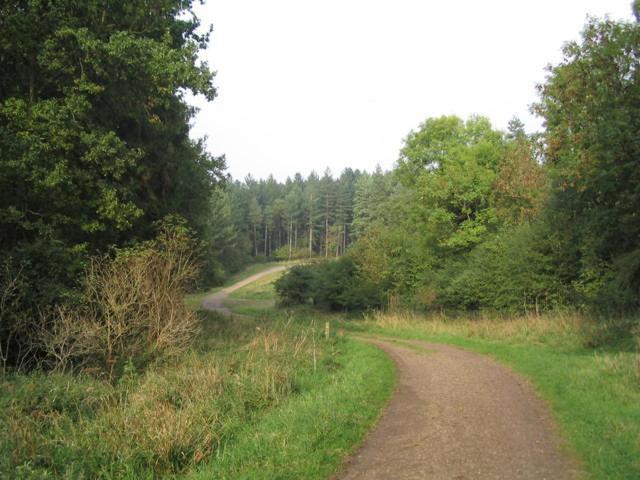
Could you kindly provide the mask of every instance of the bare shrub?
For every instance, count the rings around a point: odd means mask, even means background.
[[[197,330],[198,321],[195,313],[187,308],[184,302],[185,287],[197,277],[198,267],[190,237],[183,230],[167,228],[153,241],[134,249],[122,251],[114,258],[96,258],[90,262],[85,279],[84,304],[73,309],[57,308],[40,337],[42,346],[50,355],[57,369],[65,370],[72,360],[75,366],[91,361],[97,361],[110,380],[114,379],[119,368],[128,360],[140,365],[158,358],[178,354],[190,344]]]
[[[29,354],[28,344],[24,341],[25,333],[30,330],[31,319],[28,312],[23,309],[21,304],[26,292],[26,286],[21,268],[13,269],[10,261],[4,261],[0,266],[0,373],[4,375],[7,371],[9,361],[19,367],[22,362]]]
[[[50,314],[41,314],[42,320],[37,330],[36,341],[38,348],[44,353],[54,369],[64,372],[73,365],[78,368],[88,361],[91,354],[95,353],[95,346],[91,343],[95,335],[94,329],[98,327],[97,323],[90,321],[83,311],[58,305]]]

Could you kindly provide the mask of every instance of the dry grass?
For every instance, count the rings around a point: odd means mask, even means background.
[[[564,344],[580,342],[585,320],[582,316],[574,313],[558,313],[539,316],[533,315],[518,317],[502,317],[482,316],[457,318],[439,314],[422,315],[411,312],[375,312],[368,315],[365,320],[367,325],[392,330],[418,330],[429,335],[451,335],[484,339],[517,341],[546,344],[558,340]]]
[[[512,344],[549,346],[561,350],[571,350],[605,346],[616,333],[615,328],[619,323],[603,320],[598,321],[576,313],[560,312],[551,314],[514,317],[499,317],[487,315],[470,316],[457,318],[439,314],[422,315],[412,312],[375,312],[368,315],[365,319],[366,326],[393,332],[418,332],[429,337],[457,337],[495,341]],[[635,349],[628,340],[624,349],[613,349],[595,350],[594,354],[597,366],[603,372],[608,372],[623,375],[631,384],[640,386],[640,326],[631,327],[631,341],[635,343]]]
[[[206,352],[190,350],[174,364],[165,363],[138,374],[130,364],[116,384],[90,377],[58,373],[16,376],[6,380],[0,387],[0,436],[5,439],[0,446],[0,477],[12,478],[17,476],[40,478],[46,476],[78,478],[113,478],[149,476],[159,477],[179,473],[198,464],[213,453],[256,413],[278,404],[296,392],[297,379],[301,372],[314,372],[314,357],[322,358],[327,354],[326,343],[317,340],[321,332],[284,323],[253,327],[253,337],[239,343],[227,341],[224,348]]]

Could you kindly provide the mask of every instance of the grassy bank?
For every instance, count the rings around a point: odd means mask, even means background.
[[[452,344],[491,356],[529,378],[540,395],[548,401],[554,413],[569,450],[578,456],[591,479],[640,479],[640,354],[629,344],[614,348],[592,348],[584,346],[592,342],[593,333],[584,324],[584,320],[574,315],[561,315],[515,319],[476,318],[472,319],[452,319],[440,316],[427,317],[408,314],[376,314],[362,321],[339,322],[343,328],[409,339],[415,339]]]
[[[292,397],[281,407],[270,411],[256,422],[247,425],[207,464],[196,474],[188,478],[201,479],[325,479],[336,471],[344,458],[361,440],[387,400],[394,382],[393,366],[387,357],[380,351],[371,346],[349,341],[340,341],[335,347],[339,352],[335,359],[323,360],[323,365],[318,368],[333,370],[332,374],[310,375],[300,384],[301,394]]]
[[[151,478],[193,475],[202,478],[324,478],[335,470],[342,459],[362,437],[389,396],[393,385],[393,366],[379,351],[333,335],[325,340],[322,326],[306,317],[270,310],[271,314],[228,319],[212,313],[202,313],[201,332],[196,343],[184,355],[137,372],[132,367],[114,384],[92,376],[92,372],[20,374],[0,379],[0,478]],[[253,291],[270,288],[267,282],[247,288],[247,302],[255,301]],[[244,300],[240,292],[235,298]]]

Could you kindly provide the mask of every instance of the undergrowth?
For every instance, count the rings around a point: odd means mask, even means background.
[[[39,478],[47,476],[77,478],[111,478],[157,476],[177,473],[200,462],[214,451],[240,426],[258,412],[276,406],[299,389],[297,379],[302,372],[313,368],[314,361],[323,365],[333,355],[330,341],[316,340],[317,330],[290,325],[275,324],[253,329],[246,339],[234,340],[232,332],[215,341],[215,349],[205,350],[203,343],[182,356],[178,362],[156,366],[140,375],[130,368],[115,385],[86,376],[55,373],[12,376],[4,380],[0,389],[0,426],[4,440],[0,449],[0,473],[8,478]]]
[[[118,381],[110,382],[89,372],[35,372],[28,374],[12,374],[0,379],[0,478],[24,479],[61,478],[133,479],[177,477],[197,471],[206,478],[324,478],[337,469],[343,457],[359,442],[389,396],[393,385],[393,365],[383,354],[370,347],[358,345],[333,333],[325,338],[324,325],[305,315],[261,309],[250,303],[271,288],[269,282],[261,282],[236,297],[245,301],[252,315],[228,318],[215,313],[200,312],[200,334],[190,348],[179,356],[162,359],[137,371],[134,362],[126,362]]]

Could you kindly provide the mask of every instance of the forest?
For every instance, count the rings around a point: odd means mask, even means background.
[[[506,133],[493,128],[488,119],[479,116],[463,119],[452,117],[429,118],[407,135],[394,171],[361,175],[355,185],[351,237],[356,240],[346,254],[356,267],[343,269],[352,285],[367,283],[376,294],[372,306],[389,305],[426,309],[481,310],[521,314],[569,308],[617,317],[637,312],[640,295],[640,195],[639,143],[636,136],[640,126],[637,52],[638,24],[591,20],[585,28],[582,44],[567,43],[562,63],[549,68],[546,83],[539,86],[539,102],[531,107],[544,121],[545,131],[527,135],[520,120],[513,118]],[[311,276],[338,275],[333,267],[305,267]],[[285,303],[293,301],[284,280],[279,289]],[[314,301],[314,289],[311,281],[303,301]],[[301,293],[293,281],[291,286],[299,302]],[[348,301],[335,303],[348,309]]]
[[[285,180],[230,177],[225,157],[208,154],[206,142],[189,136],[196,109],[187,101],[190,94],[216,99],[215,72],[200,57],[210,42],[212,28],[200,24],[192,0],[129,2],[20,0],[0,3],[0,408],[0,476],[19,478],[153,478],[191,474],[207,464],[233,472],[219,478],[243,478],[244,462],[256,449],[244,427],[287,405],[307,415],[299,427],[318,429],[298,436],[321,445],[310,469],[290,478],[328,478],[359,442],[393,392],[391,361],[372,347],[343,338],[343,330],[384,329],[390,314],[460,319],[453,330],[478,351],[492,350],[525,371],[534,355],[508,357],[504,331],[538,335],[535,348],[571,331],[546,350],[540,361],[574,347],[585,358],[584,349],[615,349],[615,375],[624,370],[624,398],[635,398],[640,370],[640,109],[640,2],[634,2],[635,21],[589,18],[579,41],[565,43],[561,62],[549,66],[532,110],[544,122],[541,132],[529,132],[515,116],[503,131],[482,115],[429,117],[406,134],[394,168],[293,173]],[[219,312],[204,312],[202,299],[274,261],[288,266],[286,272],[243,292],[234,322]],[[575,440],[589,470],[605,478],[618,467],[600,466],[600,455],[629,459],[633,441],[628,439],[623,453],[593,452]],[[481,323],[495,333],[495,345],[470,341]],[[303,398],[325,399],[312,408],[328,413],[316,420]],[[325,433],[340,408],[334,436]],[[133,437],[136,441],[123,454],[120,447]],[[625,475],[639,472],[636,465],[624,467]],[[286,428],[286,420],[263,428]],[[327,331],[316,326],[316,319],[326,321]],[[562,318],[579,318],[567,328]],[[401,335],[418,329],[413,322]],[[340,452],[328,463],[327,452]],[[278,469],[292,461],[282,457]]]

